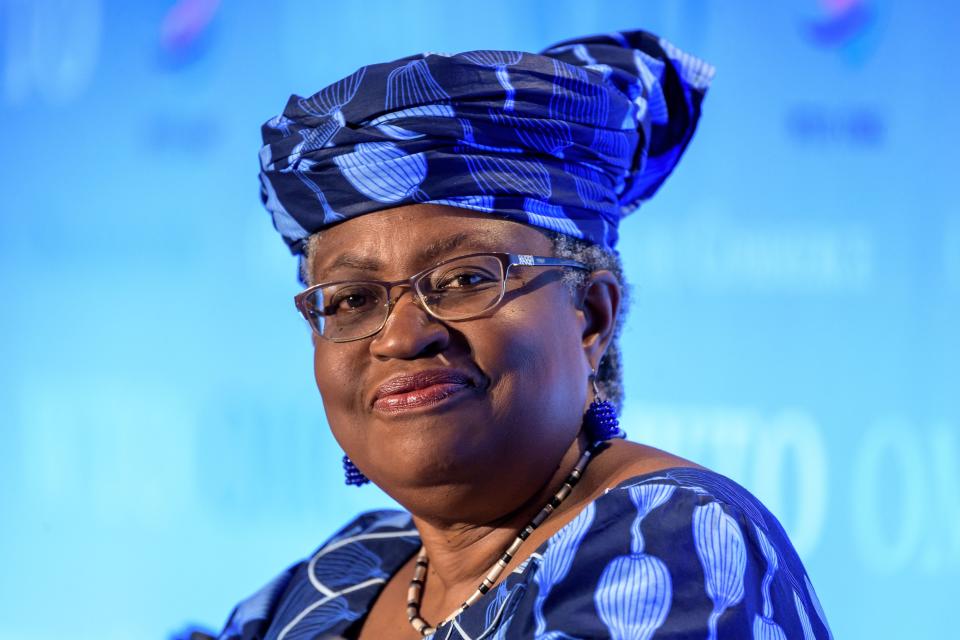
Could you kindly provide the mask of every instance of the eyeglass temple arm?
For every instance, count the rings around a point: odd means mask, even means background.
[[[578,261],[568,259],[536,256],[524,254],[508,254],[511,265],[522,266],[563,266],[584,269],[588,269],[587,265]]]

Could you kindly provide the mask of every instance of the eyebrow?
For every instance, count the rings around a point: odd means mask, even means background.
[[[380,269],[383,263],[376,259],[348,253],[341,254],[329,265],[327,265],[323,271],[332,271],[338,268],[350,268],[362,271],[376,271]]]
[[[488,244],[474,234],[461,232],[438,240],[423,247],[417,254],[418,259],[421,264],[433,264],[441,257],[459,248],[468,247],[481,251],[489,250]],[[380,259],[349,253],[344,253],[339,255],[328,265],[324,267],[323,271],[328,272],[340,268],[350,268],[360,271],[375,272],[383,268],[384,264]]]
[[[479,248],[476,242],[475,235],[464,232],[461,232],[436,241],[426,246],[420,251],[418,256],[421,262],[431,264],[435,262],[442,256],[466,245],[476,248]]]

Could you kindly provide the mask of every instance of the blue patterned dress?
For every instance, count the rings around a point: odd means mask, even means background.
[[[546,640],[609,638],[620,640],[698,638],[831,639],[824,614],[806,572],[780,524],[760,502],[739,485],[716,473],[691,468],[675,468],[630,478],[591,503],[476,604],[436,632],[433,639]],[[382,587],[421,546],[409,514],[398,511],[377,511],[364,514],[343,528],[308,559],[293,566],[234,609],[219,640],[308,640],[355,637]]]

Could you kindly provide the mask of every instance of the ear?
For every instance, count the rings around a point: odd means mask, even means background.
[[[593,369],[597,368],[612,338],[616,326],[621,300],[621,286],[615,275],[607,270],[599,270],[592,273],[582,292],[582,301],[581,308],[584,319],[584,327],[582,337],[582,347],[587,361]]]

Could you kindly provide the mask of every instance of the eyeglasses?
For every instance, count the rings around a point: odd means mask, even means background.
[[[415,294],[415,299],[424,310],[436,319],[447,321],[465,320],[479,316],[495,308],[503,299],[507,289],[507,280],[512,267],[565,267],[589,270],[584,263],[568,259],[504,253],[476,253],[447,260],[420,272],[407,279],[390,282],[380,281],[340,281],[316,284],[295,296],[296,306],[318,337],[335,342],[347,342],[370,337],[382,329],[397,298],[391,298],[391,291],[398,286],[409,287]]]

